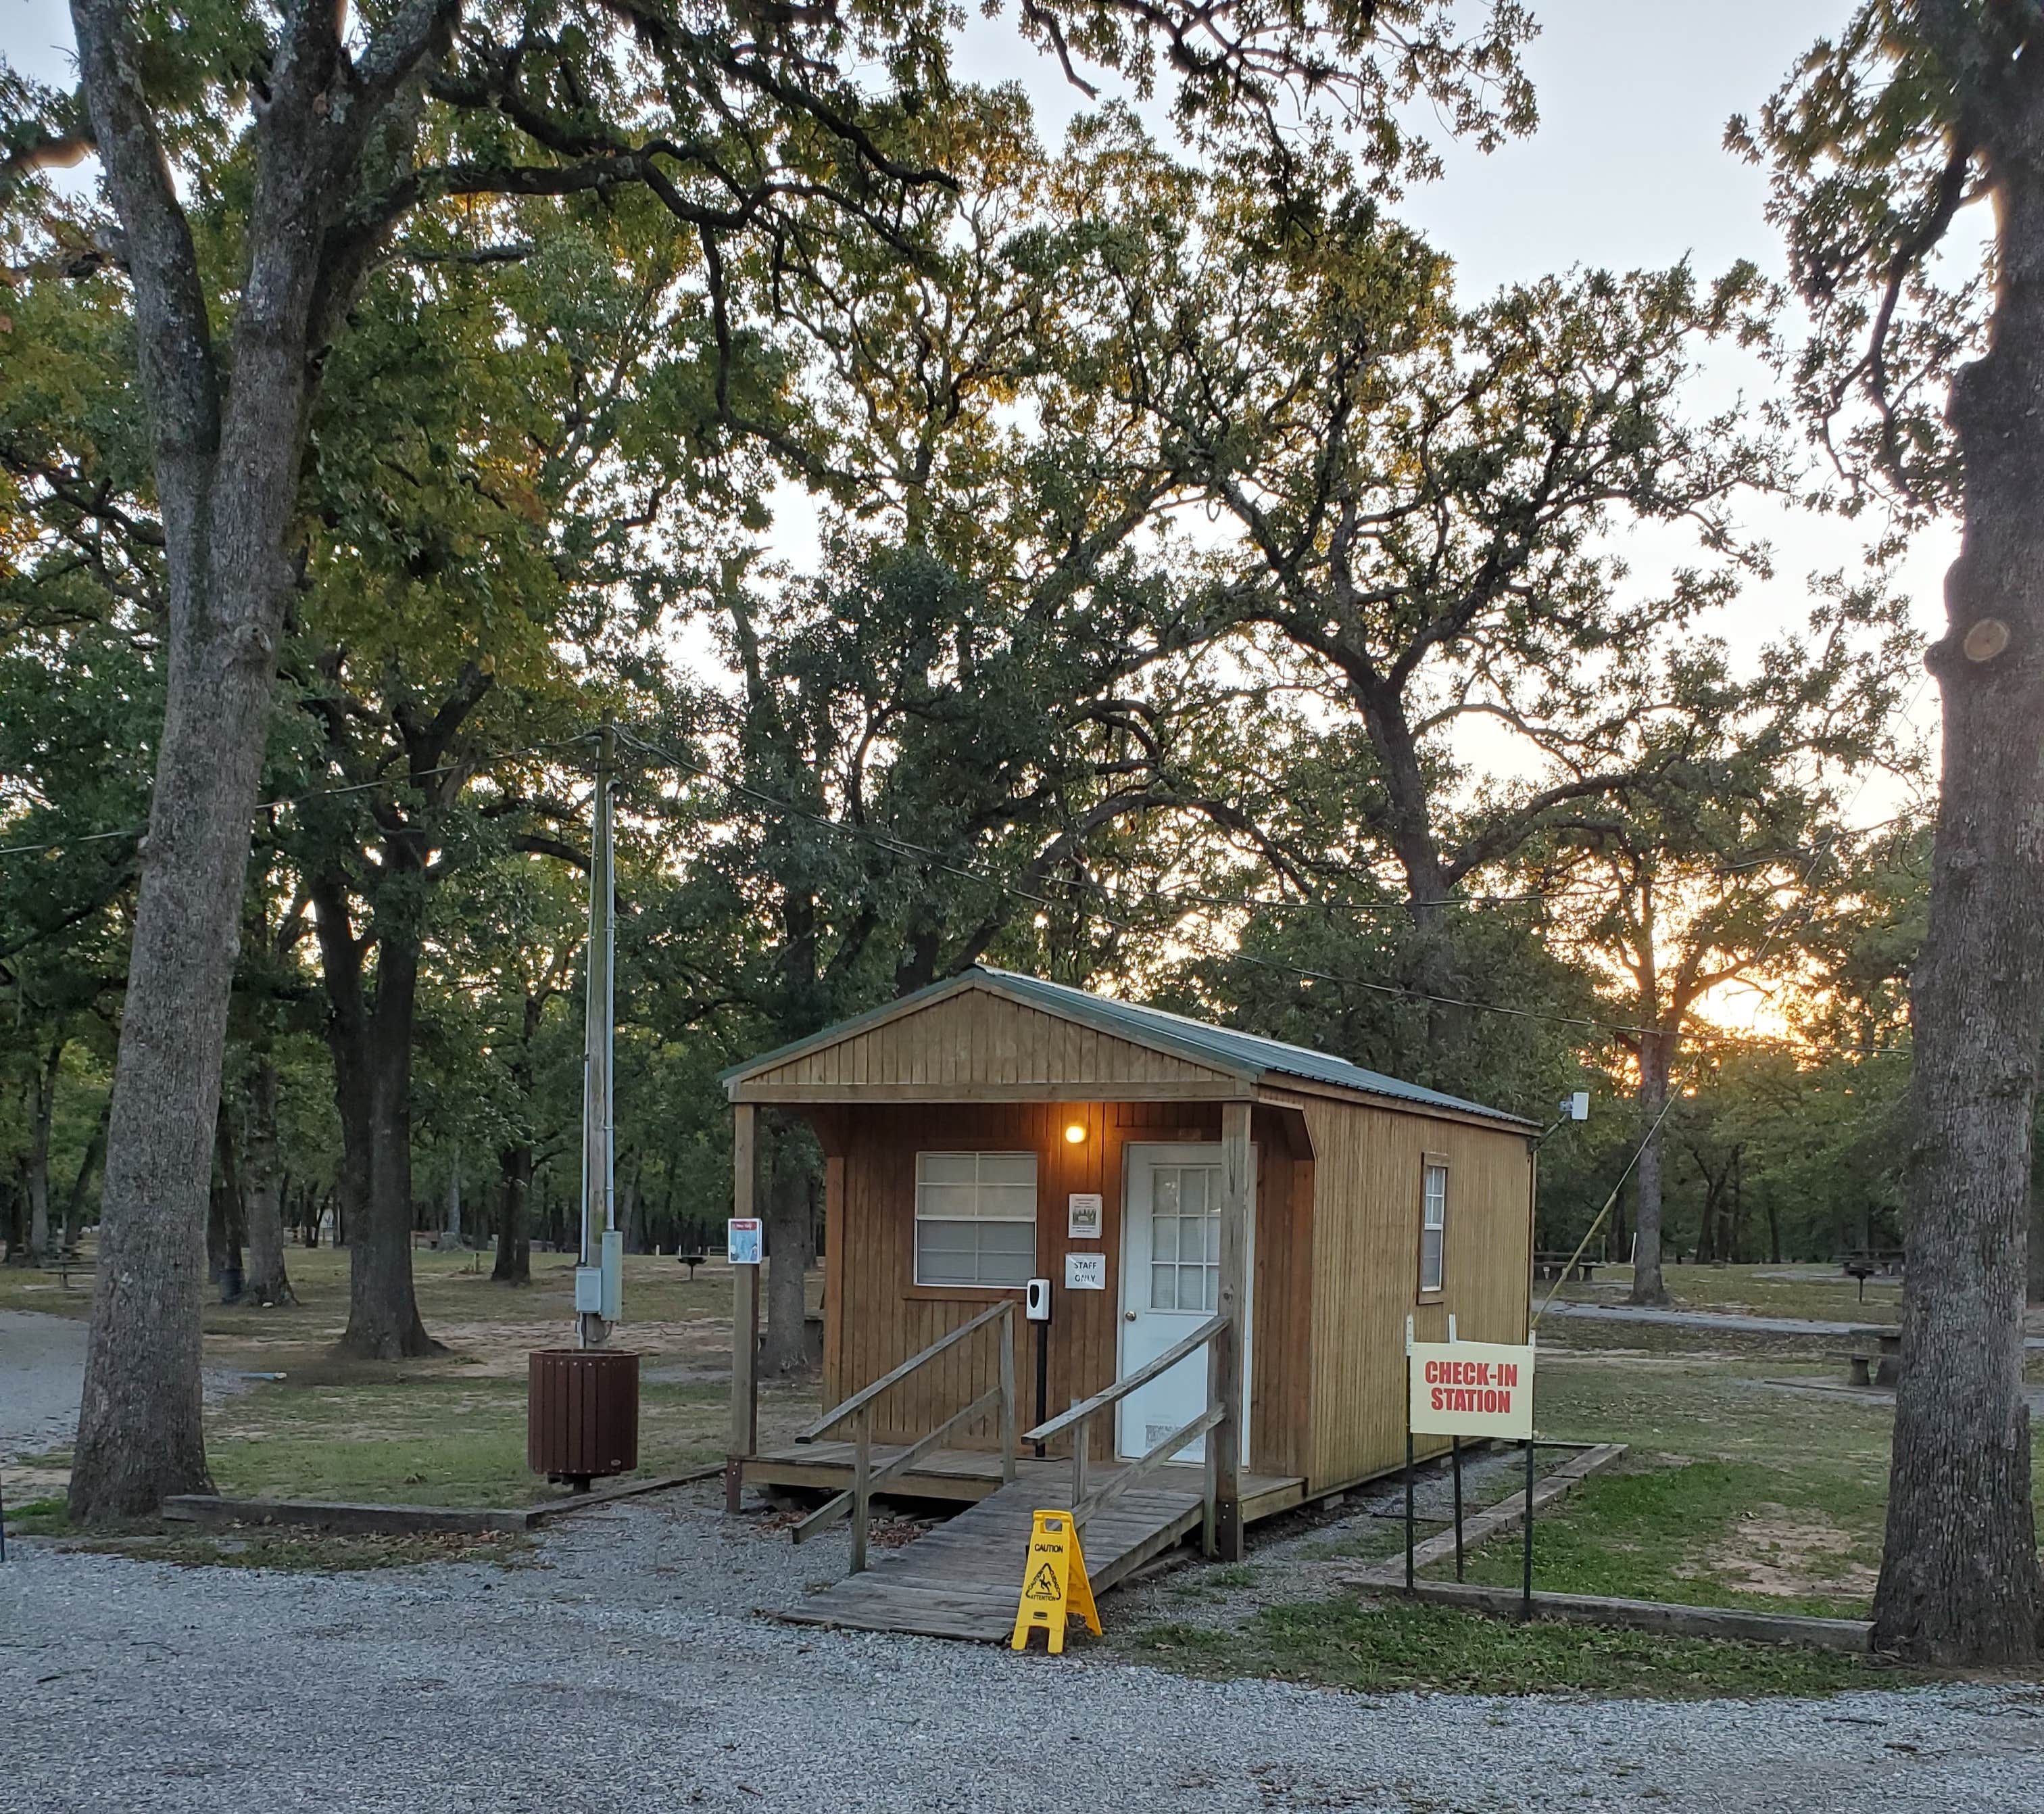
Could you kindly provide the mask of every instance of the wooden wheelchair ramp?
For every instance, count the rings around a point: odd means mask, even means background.
[[[1012,1632],[1034,1512],[1062,1505],[1056,1482],[1025,1477],[1007,1485],[924,1535],[781,1616],[790,1622],[982,1641],[1006,1641]],[[1082,1532],[1082,1556],[1097,1596],[1197,1529],[1203,1510],[1196,1472],[1190,1490],[1169,1483],[1132,1488],[1092,1516]]]

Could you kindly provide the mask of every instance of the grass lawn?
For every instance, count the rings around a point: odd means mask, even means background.
[[[1902,1286],[1899,1278],[1869,1278],[1862,1302],[1858,1282],[1832,1267],[1808,1262],[1777,1265],[1664,1266],[1663,1282],[1674,1308],[1874,1325],[1898,1323]],[[1593,1282],[1568,1282],[1558,1293],[1562,1301],[1603,1304],[1623,1304],[1632,1284],[1632,1269],[1627,1265],[1600,1266]],[[1536,1303],[1544,1301],[1554,1286],[1544,1282],[1536,1287]]]
[[[459,1347],[463,1330],[478,1325],[517,1328],[526,1347],[566,1339],[572,1326],[573,1255],[535,1252],[531,1256],[532,1284],[523,1287],[498,1286],[490,1277],[491,1256],[486,1253],[444,1253],[417,1247],[413,1255],[415,1287],[422,1316],[430,1332]],[[210,1353],[214,1344],[270,1344],[275,1351],[324,1347],[338,1338],[347,1321],[349,1258],[345,1249],[287,1249],[286,1266],[299,1303],[295,1309],[263,1309],[208,1302],[202,1320]],[[626,1309],[634,1327],[677,1325],[701,1320],[725,1320],[725,1347],[732,1294],[730,1270],[719,1261],[699,1266],[692,1283],[686,1268],[671,1258],[628,1256],[625,1261]],[[86,1317],[91,1309],[91,1281],[75,1276],[67,1289],[53,1273],[0,1267],[0,1308]]]
[[[1887,1403],[1808,1388],[1842,1384],[1842,1367],[1789,1349],[1769,1357],[1698,1352],[1695,1332],[1639,1329],[1632,1352],[1576,1343],[1581,1328],[1571,1324],[1541,1351],[1536,1405],[1543,1437],[1627,1443],[1625,1459],[1541,1516],[1536,1528],[1536,1589],[1865,1618],[1881,1558],[1892,1412]],[[1878,1660],[1802,1650],[1489,1619],[1456,1609],[1361,1599],[1354,1589],[1278,1602],[1267,1585],[1258,1592],[1254,1539],[1247,1570],[1189,1569],[1174,1598],[1186,1611],[1116,1640],[1116,1651],[1192,1674],[1268,1676],[1366,1691],[1420,1688],[1683,1697],[1821,1693],[1917,1679]],[[1352,1520],[1304,1553],[1327,1558],[1395,1555],[1404,1540],[1396,1519]],[[1521,1534],[1513,1530],[1469,1555],[1470,1579],[1516,1588],[1520,1578]],[[1452,1562],[1431,1572],[1451,1579]]]
[[[1867,1616],[1880,1563],[1892,1417],[1887,1403],[1779,1384],[1838,1385],[1840,1369],[1805,1362],[1712,1359],[1679,1355],[1554,1353],[1542,1355],[1537,1403],[1541,1434],[1567,1439],[1625,1441],[1627,1458],[1540,1519],[1536,1534],[1536,1584],[1552,1589],[1853,1617]],[[1470,1558],[1470,1578],[1509,1585],[1520,1579],[1519,1539],[1503,1537]],[[2039,1493],[2044,1495],[2044,1453],[2039,1453]]]
[[[269,1310],[209,1303],[204,1316],[206,1366],[215,1374],[283,1376],[240,1380],[243,1389],[212,1400],[207,1411],[208,1456],[217,1489],[227,1495],[478,1507],[526,1503],[560,1493],[525,1467],[526,1355],[535,1348],[567,1345],[572,1332],[572,1255],[535,1253],[530,1286],[503,1287],[489,1278],[490,1256],[414,1251],[415,1286],[423,1320],[447,1353],[395,1364],[346,1361],[332,1352],[348,1319],[348,1254],[293,1248],[286,1261],[299,1305]],[[728,1428],[732,1274],[721,1263],[698,1267],[694,1281],[674,1259],[633,1255],[624,1261],[626,1322],[619,1343],[642,1353],[640,1478],[675,1473],[721,1459]],[[0,1270],[0,1307],[83,1316],[90,1312],[90,1289],[62,1289],[54,1275]],[[763,1389],[762,1434],[775,1435],[814,1415],[814,1389]],[[17,1498],[58,1489],[69,1455],[61,1451],[26,1462]]]
[[[1350,1593],[1319,1602],[1264,1608],[1234,1631],[1171,1624],[1149,1628],[1130,1641],[1129,1655],[1186,1674],[1288,1680],[1365,1693],[1421,1689],[1501,1693],[1556,1693],[1662,1698],[1819,1694],[1868,1687],[1901,1685],[1915,1678],[1879,1660],[1797,1648],[1691,1639],[1539,1622],[1528,1625],[1392,1599],[1365,1603]]]

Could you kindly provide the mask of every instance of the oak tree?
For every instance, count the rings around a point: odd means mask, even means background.
[[[2044,20],[2035,6],[1959,0],[1867,0],[1810,51],[1756,120],[1732,122],[1731,142],[1773,171],[1772,202],[1813,328],[1791,366],[1816,444],[1835,463],[1843,502],[1895,508],[1900,534],[1933,513],[1957,517],[1961,543],[1945,586],[1946,628],[1926,657],[1942,698],[1941,774],[1927,933],[1911,981],[1912,1062],[1904,1329],[1885,1547],[1875,1605],[1876,1642],[1919,1659],[1956,1664],[2026,1662],[2037,1655],[2044,1602],[2031,1494],[2031,1421],[2023,1385],[2024,1290],[2038,1061],[2044,1043],[2044,599],[2035,581],[2044,554]]]

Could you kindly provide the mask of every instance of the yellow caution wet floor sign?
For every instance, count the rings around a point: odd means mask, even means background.
[[[1067,1619],[1076,1617],[1097,1635],[1102,1630],[1082,1554],[1078,1532],[1068,1512],[1039,1510],[1034,1514],[1021,1591],[1012,1641],[1014,1650],[1024,1650],[1031,1630],[1044,1629],[1051,1655],[1062,1652]]]

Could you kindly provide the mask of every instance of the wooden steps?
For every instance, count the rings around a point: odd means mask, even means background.
[[[1034,1512],[1062,1505],[1051,1480],[1024,1478],[997,1489],[944,1524],[782,1616],[790,1622],[989,1642],[1008,1640],[1012,1631]],[[1084,1559],[1096,1594],[1102,1593],[1146,1562],[1196,1531],[1202,1517],[1200,1493],[1169,1485],[1132,1489],[1097,1514],[1081,1535]]]

